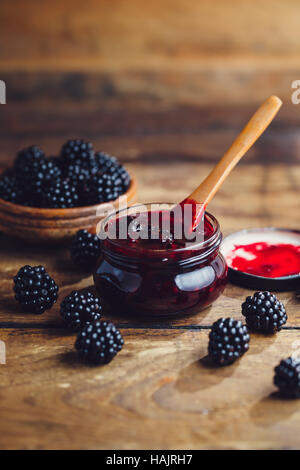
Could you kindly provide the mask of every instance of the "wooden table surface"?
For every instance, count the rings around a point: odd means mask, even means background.
[[[0,338],[6,345],[6,364],[0,364],[0,447],[6,449],[257,449],[300,448],[300,401],[281,400],[272,383],[274,366],[283,358],[295,352],[300,345],[300,306],[294,293],[280,293],[279,297],[287,306],[288,322],[281,332],[273,336],[251,335],[250,350],[243,358],[230,367],[212,368],[206,358],[209,329],[214,321],[223,315],[241,319],[241,303],[250,291],[229,284],[221,298],[210,308],[194,316],[174,320],[149,322],[145,319],[125,319],[121,313],[112,319],[120,328],[125,340],[125,347],[109,365],[97,367],[86,366],[79,362],[73,348],[75,337],[64,328],[59,316],[60,300],[72,290],[92,286],[92,278],[78,271],[70,262],[68,252],[62,249],[33,246],[0,235]],[[1,164],[9,162],[17,150],[28,144],[37,143],[53,154],[67,137],[82,136],[93,140],[97,148],[117,154],[137,177],[140,201],[177,201],[190,192],[206,174],[228,145],[254,109],[241,107],[227,108],[193,108],[141,107],[138,112],[126,105],[108,109],[62,107],[59,103],[54,106],[34,107],[11,105],[1,108]],[[210,210],[219,219],[224,235],[241,228],[261,226],[300,227],[299,204],[300,179],[298,122],[293,110],[287,107],[228,179],[210,206]],[[40,316],[21,313],[12,293],[12,278],[23,264],[44,264],[60,286],[60,299],[52,309]]]

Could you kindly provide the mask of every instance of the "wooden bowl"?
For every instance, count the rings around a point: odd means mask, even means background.
[[[112,204],[116,207],[127,197],[127,203],[130,205],[135,202],[137,188],[135,179],[131,177],[131,183],[129,189],[121,196],[116,200],[109,203],[103,203],[91,206],[62,209],[46,209],[30,207],[14,204],[6,201],[0,198],[0,231],[23,240],[34,243],[41,243],[61,245],[67,244],[77,231],[81,229],[87,229],[95,234],[97,224],[101,221],[104,216],[99,216],[99,212],[105,214],[105,210]]]

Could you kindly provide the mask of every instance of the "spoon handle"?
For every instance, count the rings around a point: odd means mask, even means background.
[[[255,142],[269,125],[282,105],[282,101],[277,96],[271,96],[260,106],[237,137],[218,163],[203,181],[188,197],[185,201],[190,200],[205,206],[205,208],[232,170],[247,151]]]

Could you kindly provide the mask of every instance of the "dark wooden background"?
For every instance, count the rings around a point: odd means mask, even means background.
[[[297,78],[299,67],[299,2],[295,0],[254,0],[250,2],[245,0],[154,0],[150,2],[142,2],[138,0],[87,0],[83,3],[79,0],[56,0],[40,2],[36,0],[2,0],[0,14],[0,73],[9,83],[9,101],[16,100],[32,101],[42,99],[51,100],[86,100],[103,105],[102,101],[116,104],[153,102],[154,106],[167,103],[180,103],[195,105],[228,105],[258,102],[270,93],[270,88],[284,99],[289,101],[291,81]]]
[[[37,143],[49,154],[56,154],[66,138],[81,137],[93,141],[96,149],[116,154],[138,178],[140,201],[180,200],[198,184],[225,150],[261,101],[271,94],[278,94],[285,103],[277,118],[228,179],[209,207],[220,221],[224,235],[245,227],[272,226],[300,228],[299,203],[300,179],[300,107],[291,103],[291,82],[300,78],[300,58],[299,2],[272,0],[154,0],[147,2],[136,0],[46,0],[0,0],[0,78],[7,84],[7,105],[0,105],[0,165],[9,165],[18,149]],[[212,323],[221,316],[241,318],[240,305],[250,291],[230,285],[213,307],[192,317],[170,321],[127,320],[121,314],[113,319],[120,326],[126,342],[124,349],[109,366],[96,369],[80,365],[73,351],[74,336],[64,331],[59,314],[59,304],[41,316],[23,315],[13,299],[12,277],[23,264],[44,264],[61,287],[60,300],[73,289],[92,286],[92,279],[75,269],[66,250],[28,246],[0,234],[0,339],[6,343],[6,365],[0,365],[0,447],[34,449],[57,448],[161,449],[192,448],[240,449],[251,448],[299,448],[300,403],[280,400],[272,383],[273,369],[280,359],[296,351],[300,339],[299,302],[293,293],[281,293],[279,297],[286,304],[289,320],[283,331],[273,337],[251,336],[250,352],[232,367],[220,369],[210,367],[206,359],[208,334]]]
[[[0,11],[0,79],[5,80],[7,87],[7,105],[1,107],[0,122],[1,146],[0,161],[11,159],[18,148],[33,142],[43,145],[47,142],[47,152],[56,153],[63,140],[68,137],[79,136],[94,139],[98,146],[115,153],[125,161],[135,158],[153,163],[170,158],[207,161],[216,160],[255,106],[271,94],[277,94],[284,100],[284,107],[272,129],[249,155],[247,163],[256,159],[267,162],[282,160],[283,151],[285,162],[297,159],[299,113],[300,106],[291,104],[291,82],[299,78],[299,63],[300,32],[298,25],[300,6],[298,0],[254,0],[250,2],[243,0],[154,0],[150,2],[135,0],[85,0],[56,0],[40,2],[36,0],[2,0]]]

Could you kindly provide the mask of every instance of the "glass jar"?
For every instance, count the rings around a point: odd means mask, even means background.
[[[148,318],[156,316],[176,316],[196,313],[212,304],[220,295],[223,291],[227,280],[227,267],[226,262],[219,250],[222,239],[219,224],[215,217],[206,212],[206,219],[209,223],[211,228],[209,236],[200,243],[189,246],[154,250],[146,245],[142,246],[134,243],[127,243],[122,240],[106,238],[102,242],[102,253],[98,261],[94,277],[95,286],[102,298],[119,314],[125,313],[143,316]],[[106,228],[112,218],[122,217],[122,211],[105,219],[102,224],[102,231]],[[143,206],[150,210],[150,204]]]

